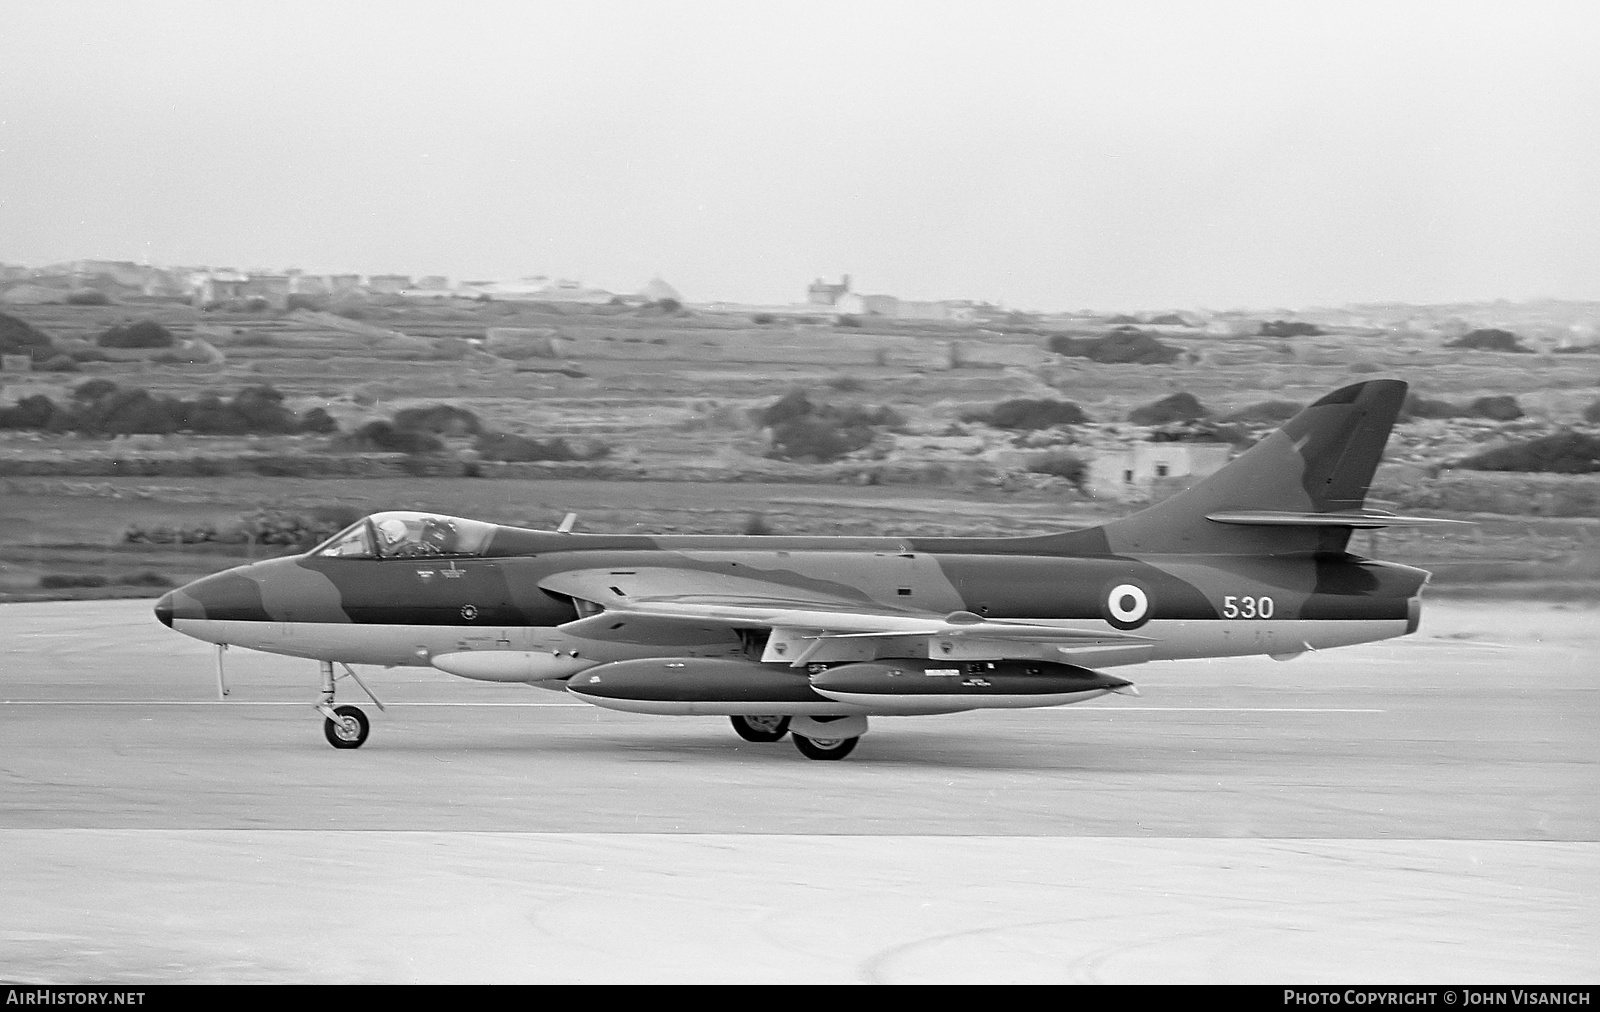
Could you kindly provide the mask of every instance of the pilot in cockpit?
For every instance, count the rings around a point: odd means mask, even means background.
[[[458,549],[457,531],[454,524],[442,518],[428,516],[405,520],[395,517],[384,518],[375,525],[380,545],[380,554],[385,557],[396,558],[430,557],[456,553]]]
[[[418,554],[435,555],[452,554],[457,551],[457,532],[454,524],[447,520],[435,517],[427,517],[422,519],[422,528],[418,541]]]
[[[376,523],[375,527],[378,538],[380,556],[391,557],[405,554],[404,548],[408,539],[408,531],[406,523],[398,518],[390,517]]]

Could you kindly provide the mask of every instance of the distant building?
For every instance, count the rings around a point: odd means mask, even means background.
[[[472,282],[463,284],[464,294],[499,301],[560,302],[595,304],[605,304],[617,296],[606,290],[585,287],[580,281],[533,274],[515,281],[486,283]]]
[[[65,268],[62,272],[70,275],[78,287],[97,287],[96,282],[134,289],[141,289],[154,268],[128,261],[84,259],[65,264],[56,269]]]
[[[865,295],[860,297],[863,312],[892,319],[941,321],[970,321],[976,316],[974,304],[967,300],[921,301],[904,300],[889,295]]]
[[[1095,454],[1089,463],[1088,488],[1098,498],[1122,500],[1143,500],[1173,494],[1197,480],[1220,469],[1232,458],[1232,448],[1229,444],[1192,442],[1137,442],[1120,449],[1108,449]]]
[[[147,297],[181,298],[187,295],[185,279],[182,272],[170,269],[150,268],[141,288],[141,293]]]
[[[807,289],[807,303],[816,306],[835,306],[840,298],[850,292],[851,280],[849,274],[844,274],[839,284],[827,284],[820,278],[816,279]]]
[[[386,274],[368,276],[365,286],[368,291],[377,294],[392,294],[397,295],[412,287],[412,278],[408,275]]]
[[[34,282],[46,287],[96,290],[111,296],[185,296],[189,292],[183,272],[128,261],[83,259],[52,265],[28,272]]]
[[[657,275],[640,291],[638,297],[648,302],[660,302],[666,300],[671,300],[681,304],[683,300],[682,296],[675,288]]]
[[[248,275],[230,270],[215,270],[197,273],[191,277],[191,296],[194,305],[198,307],[211,306],[244,298],[244,287],[249,281]]]
[[[286,309],[288,297],[291,291],[290,278],[287,274],[256,274],[248,277],[240,289],[242,297],[246,299],[263,299],[274,309]]]
[[[327,275],[306,274],[298,270],[290,270],[288,273],[290,294],[318,296],[330,294],[330,290]]]

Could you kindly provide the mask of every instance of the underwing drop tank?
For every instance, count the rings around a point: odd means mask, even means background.
[[[1132,682],[1089,669],[1051,662],[1023,661],[942,662],[928,659],[890,659],[842,665],[807,675],[804,669],[733,659],[655,658],[602,663],[572,676],[566,690],[587,702],[612,709],[655,714],[747,715],[776,713],[819,716],[861,714],[900,715],[947,713],[976,709],[1056,706],[1094,698],[1108,692],[1132,690]]]
[[[1090,669],[1061,663],[1020,660],[973,661],[953,663],[934,659],[885,659],[830,668],[812,677],[812,688],[822,696],[860,706],[872,712],[903,714],[941,713],[975,709],[1047,707],[1079,702],[1117,691],[1135,691],[1130,681]]]
[[[610,662],[589,668],[568,680],[566,691],[593,705],[632,712],[671,715],[847,715],[864,713],[863,708],[834,700],[814,692],[805,669],[734,659],[677,658],[650,658]]]
[[[482,681],[535,683],[564,678],[595,665],[594,661],[555,651],[522,651],[478,650],[433,655],[428,661],[433,667],[459,677]]]

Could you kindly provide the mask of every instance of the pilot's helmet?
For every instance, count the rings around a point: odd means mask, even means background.
[[[388,518],[378,523],[376,527],[382,541],[387,546],[397,545],[406,539],[407,529],[403,521],[396,518]]]
[[[455,534],[455,526],[450,522],[433,518],[429,518],[424,524],[421,540],[424,543],[442,550],[447,550],[453,546]]]

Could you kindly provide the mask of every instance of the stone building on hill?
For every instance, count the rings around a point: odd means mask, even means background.
[[[850,293],[851,287],[851,276],[845,273],[838,284],[829,284],[818,278],[807,288],[807,304],[815,306],[835,306],[841,298]]]
[[[1151,501],[1169,496],[1223,467],[1232,458],[1232,446],[1225,443],[1188,442],[1136,442],[1120,447],[1107,447],[1096,451],[1090,459],[1087,487],[1097,498],[1128,501]]]

